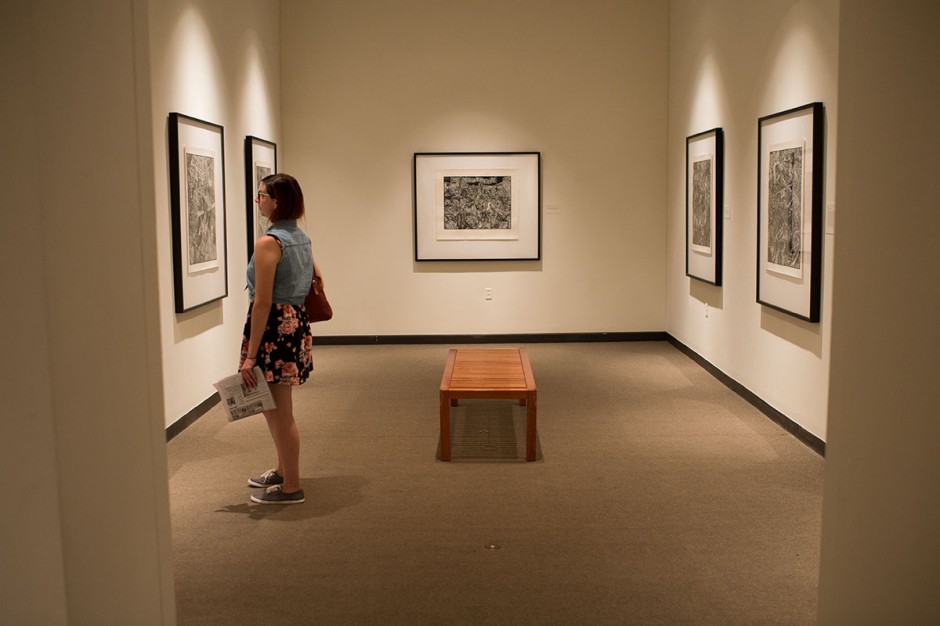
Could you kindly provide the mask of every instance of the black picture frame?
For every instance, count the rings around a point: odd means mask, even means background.
[[[422,152],[413,156],[414,248],[415,261],[536,261],[541,259],[541,152],[468,152],[464,153]]]
[[[277,147],[276,143],[254,136],[249,135],[245,137],[244,154],[245,177],[247,246],[247,256],[249,260],[253,254],[254,242],[264,233],[266,220],[258,211],[256,200],[256,195],[261,180],[266,176],[277,172]]]
[[[815,102],[758,118],[758,133],[757,303],[812,323],[820,322],[822,262],[825,149],[825,113],[823,103]]]
[[[168,115],[168,156],[174,265],[175,312],[182,313],[228,296],[225,190],[224,131],[223,126],[175,112]]]
[[[716,286],[722,286],[723,248],[724,165],[724,140],[722,128],[715,128],[686,137],[686,276]]]

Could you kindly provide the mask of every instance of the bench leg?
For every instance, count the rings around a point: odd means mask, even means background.
[[[537,402],[536,395],[533,393],[526,403],[527,407],[526,414],[526,461],[536,461],[536,442]]]
[[[440,399],[440,452],[442,461],[451,461],[450,436],[450,400],[441,392]]]

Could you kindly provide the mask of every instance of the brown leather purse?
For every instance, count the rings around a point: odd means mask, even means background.
[[[328,301],[324,290],[320,284],[320,278],[315,275],[312,281],[310,290],[305,299],[305,306],[308,317],[308,322],[312,323],[331,320],[333,314],[332,307]]]

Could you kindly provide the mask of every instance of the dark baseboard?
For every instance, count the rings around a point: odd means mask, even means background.
[[[725,385],[755,407],[765,415],[822,457],[825,457],[825,442],[799,425],[784,414],[770,405],[743,385],[720,370],[700,355],[669,334],[668,340],[673,346],[690,358]]]
[[[560,333],[467,335],[364,335],[315,337],[314,343],[318,345],[391,345],[414,344],[469,344],[530,343],[618,342],[667,341],[793,436],[821,456],[825,456],[825,442],[808,431],[716,367],[699,354],[664,331],[642,332]],[[220,402],[219,394],[215,393],[165,429],[168,442]]]
[[[661,331],[638,332],[552,333],[518,334],[450,335],[362,335],[340,336],[315,336],[314,341],[315,345],[385,345],[408,344],[466,344],[541,343],[606,342],[666,341],[669,335]]]
[[[166,428],[166,441],[168,442],[195,422],[213,407],[220,402],[220,395],[216,392],[209,397],[172,424]]]

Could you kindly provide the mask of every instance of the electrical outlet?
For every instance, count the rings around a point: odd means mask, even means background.
[[[488,301],[492,300],[493,299],[492,288],[488,287],[484,289],[484,299]]]

